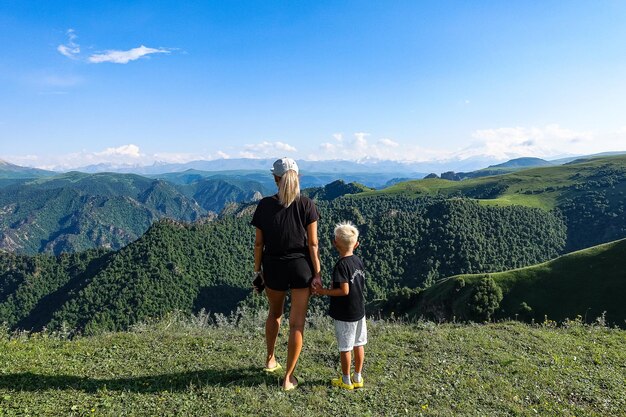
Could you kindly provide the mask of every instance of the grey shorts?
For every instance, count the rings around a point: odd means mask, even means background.
[[[337,320],[335,320],[335,332],[338,344],[339,351],[342,352],[351,351],[355,347],[362,346],[367,343],[367,329],[365,316],[358,321],[352,322],[348,322]]]

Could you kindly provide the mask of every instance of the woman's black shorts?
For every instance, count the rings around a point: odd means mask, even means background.
[[[313,267],[310,259],[306,257],[299,257],[291,259],[279,259],[268,256],[263,256],[263,272],[265,284],[269,289],[280,291],[285,291],[291,288],[295,289],[308,288],[313,276]]]

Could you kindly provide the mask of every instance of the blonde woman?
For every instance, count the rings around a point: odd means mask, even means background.
[[[256,227],[256,234],[254,252],[254,276],[262,276],[269,304],[269,309],[265,329],[267,351],[265,371],[273,372],[282,368],[275,357],[275,346],[283,313],[286,294],[291,291],[291,305],[289,321],[289,336],[285,378],[281,386],[286,391],[294,389],[298,384],[298,380],[293,374],[302,348],[305,320],[312,282],[321,284],[318,248],[317,222],[320,217],[317,208],[311,199],[300,195],[299,174],[298,166],[293,159],[285,157],[275,161],[271,170],[278,188],[277,194],[261,199],[250,223]]]

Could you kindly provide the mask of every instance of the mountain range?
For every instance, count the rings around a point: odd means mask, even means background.
[[[373,158],[363,158],[357,161],[337,160],[297,160],[302,172],[317,173],[332,173],[337,174],[350,173],[355,174],[375,172],[385,174],[397,174],[401,177],[421,177],[431,172],[440,173],[449,171],[462,172],[469,172],[508,163],[489,155],[480,155],[467,158],[451,158],[438,160],[417,162],[388,160]],[[241,170],[252,171],[256,170],[266,173],[275,159],[269,158],[230,158],[210,160],[196,160],[184,163],[173,163],[157,161],[150,165],[119,163],[108,162],[83,166],[61,167],[53,167],[55,172],[65,172],[72,170],[89,173],[107,172],[130,173],[145,175],[154,175],[192,170],[215,172],[216,171],[237,171]],[[570,156],[547,161],[552,164],[558,165],[582,158],[610,156],[625,152],[604,152],[599,154]],[[537,159],[541,158],[518,158],[514,160]]]
[[[8,178],[0,188],[0,318],[14,328],[57,328],[63,324],[89,331],[100,329],[123,329],[137,322],[175,310],[195,312],[203,309],[226,313],[240,306],[258,308],[260,299],[249,296],[247,280],[253,235],[249,220],[257,199],[275,190],[273,182],[254,182],[254,173],[244,171],[210,175],[202,170],[163,174],[154,179],[134,174],[73,172],[34,178]],[[445,310],[460,318],[478,320],[516,315],[530,319],[547,312],[559,319],[581,313],[578,308],[546,309],[547,300],[539,297],[551,279],[557,292],[568,293],[563,286],[572,284],[582,297],[575,306],[593,305],[593,315],[605,305],[611,321],[619,324],[623,314],[584,285],[593,285],[586,277],[615,276],[608,287],[615,289],[625,262],[622,255],[609,255],[607,263],[594,263],[596,258],[581,256],[566,257],[549,267],[557,275],[539,274],[526,293],[505,283],[523,279],[548,268],[542,265],[521,274],[497,275],[499,271],[529,267],[564,254],[626,237],[626,155],[580,158],[562,165],[547,165],[539,160],[515,160],[504,166],[489,168],[513,170],[505,174],[454,181],[437,178],[403,181],[379,190],[340,180],[302,191],[316,200],[322,216],[319,227],[323,271],[330,271],[334,257],[329,239],[334,223],[348,218],[361,229],[362,246],[358,249],[372,272],[368,285],[367,301],[381,312],[390,302],[396,312],[409,311],[419,304],[426,315],[449,307],[445,298],[462,293],[468,310]],[[441,304],[418,301],[431,299],[428,294],[441,294]],[[592,268],[576,278],[586,262]],[[617,274],[610,275],[606,265],[612,265]],[[436,289],[454,285],[452,292]],[[450,275],[462,278],[441,281]],[[606,253],[595,249],[589,253]]]
[[[256,200],[275,191],[274,179],[268,172],[247,170],[214,172],[191,170],[156,175],[149,177],[132,174],[106,173],[89,174],[76,172],[60,174],[20,167],[4,163],[0,167],[0,248],[11,252],[31,254],[42,252],[58,253],[98,247],[120,248],[142,235],[153,221],[166,217],[186,221],[215,217],[229,204]],[[342,183],[361,183],[376,179],[390,186],[380,193],[406,193],[418,195],[456,195],[480,199],[483,204],[521,204],[550,210],[557,207],[569,213],[570,229],[584,231],[588,222],[575,220],[575,210],[590,210],[597,205],[589,200],[601,198],[607,191],[604,182],[621,180],[624,156],[584,157],[559,166],[537,158],[522,158],[469,173],[463,181],[448,181],[435,178],[413,181],[373,172],[360,174],[302,174],[302,186],[318,188],[310,193],[320,199],[362,192],[376,193],[360,185],[351,186],[350,191],[343,185],[338,190],[326,191],[323,184],[334,184],[336,176],[349,178]],[[596,215],[596,221],[611,222],[610,216],[620,216],[620,198],[607,196],[613,201],[605,211]],[[600,243],[617,237],[622,231],[612,228],[608,235],[591,243]],[[575,236],[570,233],[568,249],[580,249]]]

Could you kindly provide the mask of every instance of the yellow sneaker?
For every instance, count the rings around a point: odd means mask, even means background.
[[[341,376],[339,376],[339,378],[332,379],[331,381],[331,385],[335,387],[337,387],[348,390],[353,390],[355,386],[351,383],[352,384],[345,384]]]
[[[365,387],[364,386],[364,379],[362,376],[360,382],[356,382],[354,379],[354,377],[352,374],[351,381],[354,389],[361,388]]]

